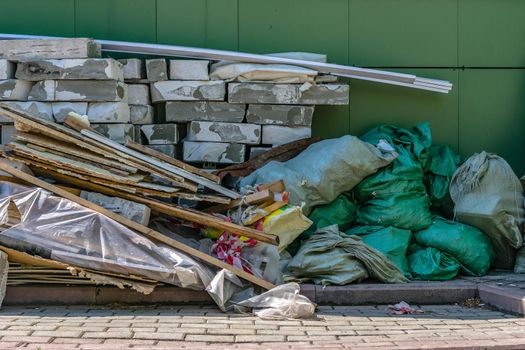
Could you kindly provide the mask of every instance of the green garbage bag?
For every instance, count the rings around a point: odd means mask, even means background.
[[[357,215],[357,222],[362,225],[372,225],[393,226],[413,231],[417,231],[427,227],[433,222],[430,211],[430,203],[423,180],[423,169],[428,159],[428,150],[431,144],[431,136],[429,123],[422,123],[409,130],[392,126],[383,125],[373,129],[364,135],[362,139],[375,145],[381,140],[385,140],[396,149],[398,156],[391,164],[381,169],[376,173],[365,178],[359,185],[355,187],[353,193],[359,204]]]
[[[452,279],[456,277],[461,267],[460,263],[451,255],[447,253],[431,247],[423,247],[416,244],[413,244],[409,250],[413,252],[407,256],[408,262],[413,279],[420,280],[433,280],[442,281]]]
[[[441,217],[435,216],[433,224],[427,228],[414,234],[416,242],[424,246],[432,247],[444,252],[448,253],[458,260],[461,265],[461,272],[468,275],[479,276],[486,274],[495,258],[493,246],[489,238],[475,227],[448,220]]]
[[[332,225],[319,230],[302,245],[299,251],[288,263],[284,281],[298,281],[302,282],[310,280],[317,284],[333,284],[342,285],[361,280],[369,276],[382,282],[393,283],[407,282],[401,271],[380,252],[363,243],[359,236],[349,236],[339,231],[337,225]]]
[[[406,256],[412,235],[411,231],[397,228],[392,226],[387,227],[377,226],[358,226],[346,231],[346,235],[356,235],[360,236],[364,243],[377,250],[382,253],[402,271],[406,277],[410,278],[411,276]]]
[[[355,222],[357,206],[347,195],[341,193],[335,200],[328,204],[315,207],[308,217],[313,222],[312,226],[291,243],[286,249],[293,257],[296,254],[303,242],[308,239],[319,229],[332,225],[337,224],[342,232],[347,229]]]
[[[451,147],[447,146],[432,146],[429,150],[429,157],[424,172],[424,180],[430,199],[432,210],[440,213],[448,218],[453,218],[453,213],[454,205],[449,193],[449,188],[450,182],[461,161],[461,157],[453,151]]]
[[[308,230],[308,231],[312,233],[324,227],[336,224],[338,225],[341,231],[347,230],[355,221],[357,207],[355,203],[353,203],[347,195],[341,193],[335,200],[328,204],[315,207],[308,217],[313,223]]]

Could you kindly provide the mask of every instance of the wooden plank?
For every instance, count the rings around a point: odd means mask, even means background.
[[[163,153],[140,144],[127,139],[125,146],[142,153],[156,158],[167,163],[185,170],[187,171],[206,178],[218,184],[220,184],[221,181],[219,177],[213,174],[207,172],[185,163],[179,160],[173,158]]]
[[[274,200],[274,193],[266,188],[265,190],[261,191],[248,195],[241,199],[232,200],[229,204],[218,205],[210,207],[205,209],[204,212],[208,213],[212,213],[223,212],[231,208],[235,208],[242,204],[249,205],[254,205],[259,204],[270,201]]]
[[[6,164],[0,164],[0,170],[4,171],[18,178],[31,183],[36,186],[40,187],[62,197],[72,201],[97,212],[131,229],[141,233],[148,237],[161,242],[221,269],[227,269],[239,277],[267,289],[275,288],[273,284],[217,259],[200,251],[175,240],[143,225],[137,223],[122,216],[112,212],[81,198],[59,188],[35,177],[24,173]]]
[[[242,223],[245,225],[251,225],[255,223],[259,220],[267,216],[272,213],[272,212],[281,208],[287,204],[287,202],[278,201],[270,204],[261,205],[258,209],[264,211],[264,213],[257,212],[253,217],[249,218]]]
[[[85,129],[81,133],[81,134],[108,146],[148,163],[156,167],[167,170],[172,173],[202,185],[224,195],[234,199],[240,198],[240,194],[234,191],[225,188],[207,179],[189,172],[185,170],[147,156],[134,150],[130,149],[111,140]]]
[[[21,157],[15,157],[4,154],[4,157],[11,160],[21,162],[31,167],[31,169],[35,174],[54,178],[49,174],[58,174],[72,177],[118,189],[125,192],[150,196],[167,198],[171,198],[175,196],[174,193],[168,192],[164,192],[148,189],[150,188],[137,187],[129,185],[117,184],[117,183],[93,177],[83,175],[61,168],[57,168],[48,164],[39,162]],[[137,183],[136,186],[140,186],[144,183]],[[172,188],[175,192],[178,189]]]
[[[40,134],[81,147],[95,153],[123,163],[136,168],[141,171],[148,172],[165,180],[172,182],[177,186],[185,188],[193,192],[197,192],[197,187],[194,183],[187,182],[181,177],[161,169],[155,167],[138,159],[133,159],[128,155],[105,145],[96,142],[88,138],[73,130],[52,122],[42,119],[36,118],[25,112],[0,102],[0,113],[12,118],[15,122],[15,127],[19,130],[26,132],[32,132]]]
[[[51,149],[41,146],[30,143],[25,143],[25,146],[31,149],[38,150],[36,151],[43,152],[53,154],[61,157],[67,159],[73,160],[73,161],[85,163],[99,168],[107,171],[116,175],[125,177],[131,175],[131,174],[125,171],[108,166],[98,163],[82,158],[78,157],[59,151]]]
[[[281,193],[285,191],[286,189],[283,179],[269,183],[263,184],[258,185],[258,191],[262,191],[267,189],[275,193]]]
[[[15,153],[23,155],[27,158],[33,158],[50,163],[58,167],[64,167],[82,173],[86,173],[94,177],[102,178],[108,180],[128,184],[134,184],[143,180],[144,176],[135,174],[130,176],[119,176],[99,167],[84,163],[46,152],[42,152],[28,147],[16,141],[8,144],[8,147],[13,149]]]
[[[137,173],[137,168],[129,166],[125,164],[99,156],[95,153],[80,149],[67,143],[58,141],[51,138],[48,138],[43,136],[20,132],[17,132],[11,137],[16,140],[34,144],[50,149],[51,149],[82,158],[111,167],[116,168],[131,173]]]
[[[69,183],[87,189],[105,194],[111,196],[119,197],[147,205],[154,211],[189,221],[198,223],[207,226],[235,233],[267,243],[274,245],[278,245],[278,237],[264,233],[260,231],[225,221],[212,215],[170,204],[160,201],[116,190],[110,187],[103,186],[87,181],[80,180],[67,175],[61,174],[52,171],[48,171],[40,175],[46,175],[64,182]],[[37,170],[34,172],[40,174]]]

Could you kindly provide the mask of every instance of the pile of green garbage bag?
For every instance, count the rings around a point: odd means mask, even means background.
[[[429,226],[432,221],[430,210],[430,203],[423,180],[424,176],[424,168],[428,159],[428,151],[431,145],[431,135],[429,123],[422,123],[409,130],[403,128],[387,125],[383,125],[371,130],[361,137],[361,139],[375,145],[383,139],[393,146],[398,156],[392,163],[381,169],[376,173],[367,177],[355,187],[353,193],[359,205],[357,213],[357,222],[362,225],[370,225],[393,226],[414,231],[420,230]]]
[[[461,162],[460,156],[449,146],[432,145],[429,123],[423,123],[409,129],[386,125],[374,128],[360,138],[374,145],[389,143],[398,155],[395,160],[364,179],[352,191],[341,194],[330,203],[314,207],[308,217],[314,224],[287,248],[293,257],[288,266],[289,279],[302,281],[310,280],[323,285],[334,284],[339,285],[356,282],[370,277],[385,282],[400,282],[408,279],[423,280],[447,280],[455,278],[459,274],[478,276],[485,275],[493,263],[496,255],[490,238],[476,227],[450,220],[454,215],[454,203],[449,193],[449,186]]]

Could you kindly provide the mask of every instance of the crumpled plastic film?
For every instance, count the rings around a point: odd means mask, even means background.
[[[41,248],[50,251],[48,258],[76,266],[104,272],[140,276],[186,288],[202,290],[208,285],[213,277],[213,273],[206,267],[192,258],[168,246],[153,242],[111,219],[71,201],[54,195],[39,188],[27,188],[6,182],[0,182],[0,219],[2,224],[7,222],[9,204],[13,203],[21,214],[21,222],[2,232],[1,234]]]
[[[256,315],[263,319],[270,319],[274,320],[285,319],[291,319],[308,318],[313,315],[316,305],[306,297],[300,294],[300,286],[296,283],[288,283],[276,287],[268,291],[237,303],[238,306],[253,308]]]

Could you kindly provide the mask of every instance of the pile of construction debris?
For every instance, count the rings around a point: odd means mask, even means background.
[[[286,249],[299,239],[314,222],[306,217],[313,207],[334,201],[343,192],[351,190],[365,178],[392,163],[398,154],[385,140],[368,143],[351,136],[320,142],[310,134],[315,105],[343,105],[349,102],[349,84],[339,82],[337,75],[448,93],[450,83],[401,74],[327,64],[324,55],[294,53],[264,56],[144,44],[102,42],[102,50],[186,56],[200,60],[155,58],[146,60],[101,58],[101,43],[90,39],[0,40],[0,117],[3,149],[0,164],[0,210],[1,216],[0,257],[11,264],[6,284],[35,283],[99,283],[128,286],[147,294],[159,283],[207,290],[221,308],[227,310],[228,300],[243,288],[240,278],[267,290],[284,282],[281,267]],[[345,247],[345,258],[382,282],[406,282],[403,272],[381,252],[352,237],[342,240],[330,230],[318,235]],[[240,188],[231,181],[252,174]],[[251,181],[258,176],[269,176],[268,181]],[[296,287],[289,287],[287,293],[297,293]]]

